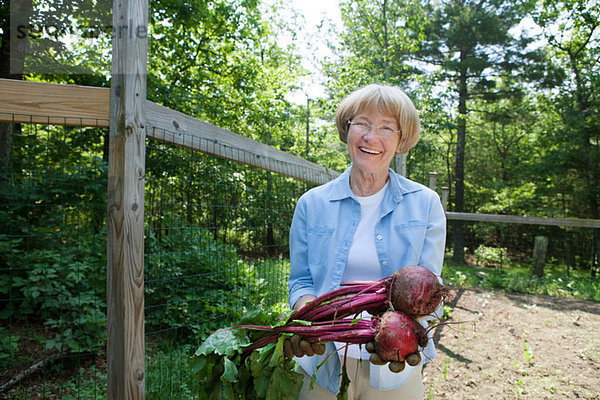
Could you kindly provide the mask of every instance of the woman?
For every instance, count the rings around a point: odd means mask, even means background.
[[[326,184],[308,191],[298,200],[290,231],[290,260],[289,295],[290,305],[297,310],[314,298],[337,288],[342,281],[375,280],[391,275],[398,268],[411,265],[422,265],[440,276],[445,242],[445,215],[438,195],[426,187],[398,175],[388,167],[395,155],[408,152],[418,142],[420,127],[418,113],[409,97],[400,88],[373,84],[353,92],[342,101],[336,113],[336,124],[341,141],[347,144],[352,164],[341,176]],[[370,364],[364,349],[354,346],[348,350],[346,364],[350,380],[349,398],[377,399],[382,398],[422,399],[424,391],[421,373],[423,366],[407,366],[401,373],[393,373],[387,367]],[[340,350],[338,355],[329,356],[337,349],[334,343],[328,343],[325,355],[296,357],[305,377],[300,399],[334,399],[340,384],[341,361],[346,353]],[[423,363],[435,357],[435,350],[431,338],[421,357]],[[317,369],[314,389],[309,390],[310,378]],[[317,368],[329,355],[324,364]]]

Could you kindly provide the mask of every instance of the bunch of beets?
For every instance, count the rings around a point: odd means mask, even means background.
[[[275,326],[241,325],[230,329],[240,328],[262,332],[253,343],[244,349],[246,353],[278,341],[282,334],[291,334],[292,341],[301,339],[310,346],[303,353],[309,355],[316,349],[316,353],[323,354],[325,350],[324,343],[329,341],[363,345],[371,353],[370,360],[374,364],[383,365],[389,362],[389,369],[395,372],[403,371],[406,363],[414,366],[421,362],[419,351],[427,345],[428,339],[427,331],[417,320],[423,317],[432,314],[446,297],[448,290],[440,282],[435,274],[422,266],[407,266],[396,271],[392,276],[376,281],[343,283],[340,288],[327,293],[309,302],[289,318],[283,325]],[[287,340],[283,350],[289,358],[293,355],[292,347]],[[365,310],[374,316],[368,319],[354,318]],[[323,346],[313,346],[317,343]]]

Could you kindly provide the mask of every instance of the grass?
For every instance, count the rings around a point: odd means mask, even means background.
[[[547,295],[558,297],[570,297],[582,300],[600,301],[600,279],[595,279],[590,277],[589,271],[573,270],[568,273],[565,266],[546,266],[544,276],[540,278],[531,274],[531,266],[512,263],[506,264],[501,267],[485,267],[479,266],[457,265],[450,260],[446,260],[443,270],[442,276],[444,283],[461,287],[480,287],[518,293]]]

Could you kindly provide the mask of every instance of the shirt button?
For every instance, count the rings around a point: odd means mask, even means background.
[[[388,264],[387,261],[383,261],[382,263],[384,266]]]
[[[380,241],[381,239],[382,241],[382,235],[380,234],[379,233],[376,237],[376,239]]]

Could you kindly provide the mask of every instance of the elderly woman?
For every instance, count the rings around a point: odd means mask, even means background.
[[[353,92],[342,101],[336,113],[336,124],[341,142],[346,142],[352,165],[335,180],[306,192],[297,203],[290,231],[290,253],[289,300],[292,307],[297,310],[314,298],[339,287],[342,281],[377,280],[390,275],[398,268],[411,265],[422,265],[440,277],[442,267],[445,239],[445,215],[439,198],[435,192],[422,185],[402,177],[388,167],[395,155],[408,152],[418,142],[420,127],[418,113],[409,97],[400,88],[373,84]],[[379,366],[369,363],[367,352],[356,344],[344,352],[334,343],[328,343],[325,355],[296,357],[305,377],[300,399],[334,399],[340,385],[341,363],[345,360],[350,381],[349,399],[423,399],[422,365],[414,367],[407,365],[401,373],[393,373],[385,366]],[[423,363],[436,356],[431,338],[421,357]],[[310,378],[316,371],[316,385],[310,390]]]

